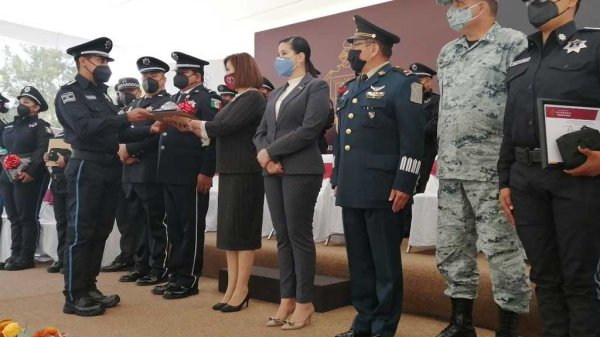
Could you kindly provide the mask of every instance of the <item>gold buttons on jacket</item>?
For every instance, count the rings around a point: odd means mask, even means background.
[[[354,104],[358,103],[358,99],[356,98],[355,97],[352,101],[353,105]]]
[[[345,145],[345,147],[344,147],[346,151],[350,151],[351,150],[351,146],[349,145]]]
[[[353,119],[354,118],[354,114],[353,113],[349,113],[348,116],[349,119]]]
[[[353,132],[352,131],[351,129],[346,129],[346,134],[349,135]]]

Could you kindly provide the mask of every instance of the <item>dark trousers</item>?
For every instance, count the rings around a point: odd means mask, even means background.
[[[140,222],[140,217],[141,211],[138,204],[134,202],[133,206],[129,204],[131,200],[126,197],[125,186],[126,184],[122,184],[123,188],[119,191],[117,211],[116,212],[116,221],[118,229],[121,235],[120,240],[120,254],[115,259],[116,261],[129,262],[133,262],[138,247],[139,237],[139,229],[142,224]]]
[[[162,275],[166,270],[168,244],[167,239],[167,229],[165,219],[164,192],[163,186],[159,184],[128,183],[123,185],[126,197],[126,203],[128,206],[129,222],[135,225],[138,244],[134,260],[135,262],[135,270],[145,273],[152,271]]]
[[[543,337],[589,337],[600,336],[600,317],[597,310],[600,305],[593,276],[596,272],[599,259],[599,255],[596,246],[600,233],[600,178],[574,177],[566,175],[560,169],[543,169],[516,162],[511,168],[510,183],[518,233],[532,267],[530,277],[535,286],[543,328]]]
[[[206,223],[206,215],[209,203],[209,194],[197,193],[196,186],[184,185],[164,185],[165,208],[167,216],[167,227],[168,239],[171,246],[171,255],[168,262],[168,268],[170,276],[170,281],[184,287],[193,288],[198,288],[198,280],[202,273],[203,263],[203,253]]]
[[[67,193],[61,192],[57,192],[53,190],[53,204],[54,214],[56,222],[56,226],[58,241],[57,251],[58,259],[57,263],[63,264],[66,245],[66,238],[68,218],[67,215]]]
[[[322,175],[285,175],[283,176],[265,176],[264,180],[266,196],[274,227],[277,234],[277,241],[280,277],[280,294],[282,298],[295,299],[299,303],[309,303],[313,302],[316,255],[315,245],[313,237],[313,215],[317,197],[323,181]]]
[[[11,246],[12,255],[21,257],[32,261],[36,250],[40,234],[39,213],[42,201],[48,186],[49,178],[47,174],[29,183],[23,183],[17,182],[13,183],[6,181],[0,182],[0,187],[4,200],[7,216],[11,224],[11,237],[12,241]]]
[[[351,280],[351,293],[352,303],[358,313],[353,322],[353,329],[363,332],[379,333],[384,336],[394,336],[402,313],[403,286],[400,245],[401,245],[404,216],[403,211],[394,214],[391,209],[363,209],[343,208],[342,212],[346,244]]]
[[[66,167],[65,174],[68,185],[68,195],[67,199],[68,209],[67,244],[65,255],[65,295],[68,300],[75,300],[96,288],[96,278],[99,273],[106,240],[113,228],[121,184],[120,180],[121,166],[116,163],[112,165],[106,165],[95,162],[71,158]]]

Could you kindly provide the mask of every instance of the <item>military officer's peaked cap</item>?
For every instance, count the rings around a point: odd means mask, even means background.
[[[270,81],[270,80],[265,77],[263,77],[262,89],[263,88],[268,89],[268,90],[272,91],[276,88],[274,86]]]
[[[125,77],[127,78],[122,78],[118,80],[117,84],[115,85],[115,89],[116,91],[120,91],[124,89],[128,89],[132,88],[139,89],[140,87],[139,81],[135,78],[131,77]]]
[[[437,4],[440,5],[447,5],[452,4],[454,0],[436,0]],[[498,3],[501,1],[499,0],[493,0]],[[523,2],[530,1],[528,0],[523,0]]]
[[[0,105],[4,104],[9,102],[10,101],[1,94],[0,95]]]
[[[347,42],[351,43],[355,40],[366,39],[375,39],[385,44],[390,46],[400,42],[400,38],[396,35],[379,27],[360,16],[356,14],[353,18],[355,22],[356,26],[356,30],[353,36],[347,39]]]
[[[94,40],[75,46],[68,48],[66,52],[72,56],[76,59],[82,56],[89,55],[93,55],[103,57],[110,61],[114,61],[114,59],[110,58],[109,53],[112,49],[113,45],[112,40],[106,37],[101,37]]]
[[[436,71],[425,65],[420,63],[414,63],[410,66],[410,70],[414,75],[419,76],[425,76],[432,77],[436,75],[437,73]]]
[[[149,56],[145,56],[139,58],[136,62],[138,69],[142,74],[146,73],[157,72],[168,72],[170,69],[169,65],[165,62],[161,60],[154,57]]]
[[[22,89],[20,95],[16,98],[20,100],[22,97],[26,97],[32,100],[37,104],[40,106],[40,112],[45,111],[49,108],[48,107],[47,103],[44,99],[40,92],[35,87],[31,86],[27,86]]]
[[[173,51],[171,56],[176,62],[176,70],[183,69],[190,69],[203,71],[203,67],[209,64],[209,62],[192,56],[181,52]]]
[[[235,96],[237,93],[234,91],[229,89],[226,85],[222,84],[218,86],[218,90],[221,95],[230,95]]]

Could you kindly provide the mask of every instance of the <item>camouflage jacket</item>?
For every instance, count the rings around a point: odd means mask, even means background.
[[[439,145],[438,158],[438,177],[442,179],[453,179],[477,181],[499,181],[496,167],[502,136],[503,119],[507,96],[505,81],[508,69],[515,56],[527,48],[526,36],[518,31],[502,27],[496,22],[484,37],[470,47],[464,36],[449,43],[442,49],[437,62],[441,96],[439,111],[438,134]]]

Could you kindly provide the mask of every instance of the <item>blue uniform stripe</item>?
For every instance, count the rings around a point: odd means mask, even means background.
[[[74,225],[75,235],[75,239],[73,243],[69,248],[69,262],[68,260],[69,265],[68,288],[68,293],[71,301],[74,301],[74,297],[72,291],[72,285],[73,271],[72,267],[73,265],[72,250],[74,246],[78,244],[78,236],[79,214],[79,207],[80,203],[79,192],[80,178],[83,165],[85,161],[81,161],[78,169],[76,181],[76,194],[75,221]]]

